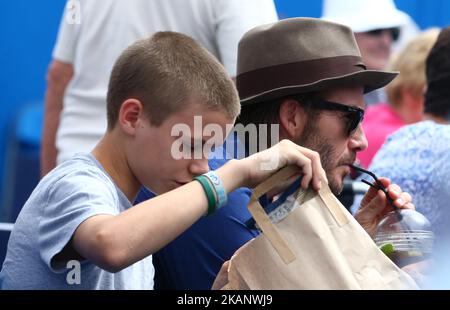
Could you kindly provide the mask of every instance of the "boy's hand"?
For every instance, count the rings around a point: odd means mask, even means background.
[[[385,215],[393,210],[385,194],[380,190],[370,187],[369,191],[366,194],[361,202],[361,206],[355,215],[355,218],[371,237],[374,237],[378,225],[380,221]],[[389,196],[393,199],[395,206],[402,209],[415,209],[414,205],[411,203],[412,199],[410,194],[401,190],[400,186],[394,184],[390,184],[390,180],[383,178],[379,178],[379,180],[388,191]]]
[[[289,165],[297,165],[299,168],[299,175],[303,176],[301,184],[302,188],[307,189],[311,182],[314,190],[319,190],[321,186],[321,181],[327,182],[326,174],[322,167],[319,154],[309,149],[300,146],[288,140],[283,140],[269,149],[252,155],[242,160],[242,166],[246,173],[245,182],[245,186],[249,187],[253,187],[265,180],[280,169]]]

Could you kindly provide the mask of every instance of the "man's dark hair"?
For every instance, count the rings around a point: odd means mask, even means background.
[[[311,93],[303,94],[293,95],[272,100],[248,105],[241,108],[241,113],[236,122],[236,124],[242,124],[244,127],[251,124],[255,124],[257,128],[258,137],[260,137],[259,125],[263,124],[269,126],[266,139],[267,146],[271,147],[271,140],[270,125],[275,124],[279,124],[280,122],[279,114],[282,103],[289,99],[293,99],[299,102],[304,108],[310,119],[318,114],[318,110],[311,108],[311,102],[314,97],[315,99],[315,94]],[[245,149],[249,151],[248,139],[245,139]]]

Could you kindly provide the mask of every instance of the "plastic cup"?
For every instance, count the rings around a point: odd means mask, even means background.
[[[434,240],[434,236],[432,231],[430,222],[420,213],[414,210],[408,209],[402,209],[397,211],[393,211],[387,214],[379,223],[375,237],[375,242],[396,265],[401,268],[407,265],[425,260],[430,258],[432,254]]]

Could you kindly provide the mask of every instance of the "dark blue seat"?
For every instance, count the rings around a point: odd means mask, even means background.
[[[6,255],[7,247],[8,242],[13,225],[14,224],[4,223],[0,223],[0,270]]]
[[[26,104],[22,107],[12,123],[9,130],[4,170],[3,180],[1,188],[1,221],[15,222],[16,218],[22,207],[37,184],[40,178],[39,164],[41,136],[41,131],[43,120],[43,103],[39,101]]]

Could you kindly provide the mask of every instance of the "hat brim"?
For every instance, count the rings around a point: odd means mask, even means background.
[[[241,98],[241,106],[253,104],[259,102],[264,102],[275,99],[297,94],[322,91],[328,89],[336,87],[363,86],[364,88],[364,93],[368,93],[375,90],[383,87],[390,83],[398,74],[398,72],[394,72],[371,70],[366,70],[357,72],[342,76],[324,79],[318,81],[307,85],[291,85],[277,88],[245,98]]]

